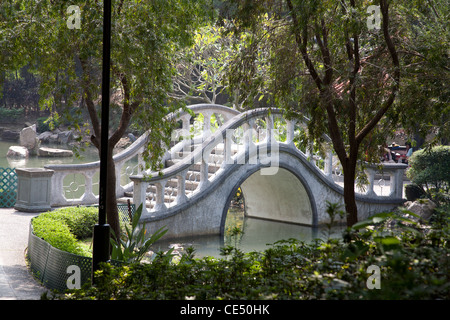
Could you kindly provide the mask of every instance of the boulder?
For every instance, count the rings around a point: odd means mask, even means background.
[[[7,158],[21,159],[25,159],[29,157],[29,152],[27,148],[22,146],[10,146],[7,152]]]
[[[38,138],[42,143],[57,143],[58,139],[58,134],[53,133],[49,131],[46,131],[42,133],[38,136]]]
[[[418,215],[423,220],[424,220],[428,221],[433,213],[435,208],[436,208],[436,204],[432,201],[428,199],[419,199],[407,205],[407,210],[408,210]]]
[[[42,143],[51,144],[68,144],[74,140],[74,136],[72,131],[68,130],[69,131],[64,131],[56,130],[52,132],[46,131],[40,134],[39,134],[38,138]]]
[[[72,157],[73,155],[73,151],[64,149],[60,149],[44,147],[40,147],[38,150],[38,156],[43,157]]]
[[[72,131],[65,131],[58,133],[58,139],[57,137],[58,143],[63,144],[67,144],[73,140],[73,135]]]
[[[31,154],[35,154],[35,150],[36,150],[39,144],[39,140],[37,137],[36,129],[36,125],[32,125],[23,129],[20,133],[20,145],[27,148],[30,152]]]

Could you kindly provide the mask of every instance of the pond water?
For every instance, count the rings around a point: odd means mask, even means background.
[[[245,252],[256,251],[263,251],[276,241],[294,238],[302,241],[309,242],[317,238],[325,239],[328,235],[327,230],[287,223],[277,222],[255,218],[245,217],[243,209],[236,207],[231,207],[227,216],[224,236],[217,235],[211,236],[196,236],[172,240],[160,241],[152,247],[153,252],[159,250],[166,251],[171,247],[175,247],[177,251],[181,253],[188,247],[192,247],[196,250],[194,255],[199,258],[206,256],[220,257],[220,248],[229,245],[235,245]],[[98,160],[98,154],[94,148],[90,149],[83,153],[83,158],[72,157],[52,158],[32,156],[28,159],[14,160],[6,158],[6,154],[10,145],[17,145],[10,142],[0,141],[0,167],[23,168],[41,168],[48,164],[71,164],[91,162]],[[344,229],[343,227],[337,227],[332,230],[332,237],[339,237]],[[237,236],[231,236],[231,232],[236,226],[243,232]],[[58,145],[50,147],[61,148],[66,148]]]
[[[329,233],[326,228],[312,228],[312,227],[248,217],[244,216],[244,210],[233,207],[229,209],[225,225],[225,232],[224,236],[217,235],[205,236],[196,236],[159,241],[152,246],[152,251],[166,251],[173,247],[175,253],[181,253],[185,252],[186,248],[191,247],[195,249],[195,258],[201,258],[206,256],[221,257],[220,248],[229,245],[236,246],[244,252],[263,251],[269,248],[273,244],[278,241],[293,238],[304,242],[309,243],[316,239],[339,238],[346,227],[338,226],[332,228]],[[236,227],[240,228],[242,233],[236,236],[232,236],[231,230]]]
[[[5,157],[10,146],[19,145],[19,142],[15,143],[7,141],[0,140],[0,167],[21,168],[42,168],[46,165],[55,164],[70,164],[85,163],[99,160],[98,154],[95,148],[90,148],[81,154],[83,158],[73,157],[58,157],[60,158],[45,157],[31,156],[27,159],[13,159]],[[44,145],[48,147],[63,149],[69,149],[68,147],[59,145]]]

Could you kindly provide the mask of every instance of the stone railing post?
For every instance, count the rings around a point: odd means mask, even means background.
[[[203,121],[203,139],[204,139],[208,138],[211,134],[211,117],[213,112],[209,111],[203,111],[202,113],[204,118]]]
[[[116,184],[115,188],[116,190],[116,196],[119,197],[123,195],[124,191],[124,189],[121,184],[121,177],[122,179],[121,172],[122,168],[125,162],[117,162],[115,165]]]
[[[223,166],[226,164],[234,164],[234,159],[232,159],[232,146],[233,138],[232,140],[233,134],[233,130],[231,129],[227,129],[223,140],[224,148],[224,157]]]
[[[375,192],[374,191],[374,186],[375,170],[372,168],[366,168],[365,171],[366,174],[369,182],[368,189],[366,193],[367,196],[377,196]]]
[[[54,172],[55,171],[41,168],[17,168],[16,170],[18,181],[17,200],[14,208],[19,211],[30,212],[42,212],[51,210],[51,178]]]
[[[296,121],[294,120],[286,120],[287,127],[286,130],[287,130],[286,137],[286,141],[285,143],[292,146],[295,146],[294,142],[295,130]]]
[[[327,151],[327,154],[325,160],[324,172],[327,178],[331,179],[332,181],[332,173],[333,165],[332,167],[333,161],[333,153],[331,149]]]
[[[257,164],[258,158],[257,152],[257,148],[254,142],[253,143],[253,138],[254,134],[258,134],[254,128],[255,124],[255,119],[250,119],[247,124],[246,122],[244,125],[244,142],[245,152],[249,154],[248,163],[251,164]],[[245,164],[245,157],[244,159],[243,158]]]
[[[205,149],[203,152],[201,159],[200,168],[200,180],[199,185],[198,187],[200,191],[203,190],[209,186],[210,182],[208,179],[209,168],[209,164],[208,161],[212,150],[210,149]]]
[[[95,203],[97,199],[93,191],[93,177],[97,171],[95,170],[91,170],[83,174],[85,178],[85,192],[81,199],[82,204],[83,203]]]
[[[165,193],[165,187],[167,180],[161,180],[154,183],[156,188],[156,194],[155,198],[156,202],[154,207],[154,211],[161,211],[167,209],[164,199]]]
[[[184,170],[186,171],[182,171],[179,175],[176,176],[177,180],[177,196],[176,200],[177,204],[181,204],[187,201],[186,191],[186,187],[185,183],[186,181],[186,177],[188,170]]]
[[[136,208],[140,206],[142,203],[142,217],[148,215],[148,211],[146,205],[146,191],[148,187],[149,183],[145,181],[140,177],[131,176],[130,178],[133,182],[134,185],[133,190],[133,203],[135,204]]]
[[[50,201],[52,206],[56,206],[67,205],[68,203],[64,196],[64,188],[63,181],[68,172],[62,171],[54,171],[54,173],[51,178],[52,187],[50,193],[51,191]]]
[[[398,198],[402,198],[403,196],[403,173],[407,166],[408,165],[405,165],[401,166],[401,164],[397,164],[397,166],[400,165],[398,168],[394,168],[390,173],[390,192],[389,196],[391,197]]]

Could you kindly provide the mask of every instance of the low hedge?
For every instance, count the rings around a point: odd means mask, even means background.
[[[41,214],[37,217],[32,219],[33,232],[37,236],[48,242],[49,244],[58,249],[71,253],[84,256],[91,256],[91,252],[81,244],[78,240],[90,237],[92,236],[93,228],[98,220],[98,209],[89,207],[69,207],[47,212]]]

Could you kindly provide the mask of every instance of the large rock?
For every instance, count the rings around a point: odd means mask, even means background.
[[[38,150],[38,156],[43,157],[72,157],[73,155],[73,151],[64,149],[60,149],[44,147],[40,147]]]
[[[22,146],[10,146],[7,152],[7,155],[5,155],[9,158],[20,159],[25,159],[29,157],[29,152],[27,148]]]
[[[435,207],[436,209],[436,204],[432,201],[428,199],[419,199],[407,205],[407,210],[408,210],[418,215],[423,220],[429,220],[434,211]]]
[[[55,144],[67,144],[74,140],[74,136],[72,131],[56,131],[54,132],[46,131],[40,134],[39,134],[38,138],[42,143]]]
[[[44,133],[39,134],[38,139],[43,143],[57,143],[58,139],[58,134],[53,133],[49,131],[42,132]]]
[[[29,150],[30,154],[36,154],[37,147],[39,146],[39,140],[37,137],[36,129],[36,125],[32,125],[23,129],[20,133],[20,145],[27,148]]]
[[[65,131],[58,133],[58,143],[63,144],[67,144],[73,140],[73,132],[71,131]]]

